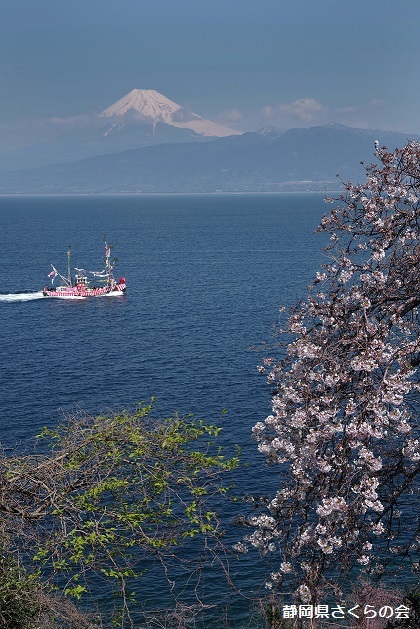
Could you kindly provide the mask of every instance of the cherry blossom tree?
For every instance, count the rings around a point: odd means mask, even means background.
[[[279,331],[280,359],[266,358],[260,371],[266,372],[274,389],[271,414],[253,427],[253,434],[268,461],[279,465],[281,483],[275,496],[255,503],[260,513],[248,519],[254,530],[246,539],[247,544],[272,555],[277,564],[267,587],[286,589],[288,583],[301,602],[316,602],[329,591],[340,595],[343,580],[366,572],[371,580],[389,573],[399,558],[403,570],[416,569],[415,556],[419,543],[419,525],[415,502],[416,480],[419,469],[418,400],[420,273],[420,143],[412,142],[392,152],[376,147],[376,163],[366,167],[366,183],[358,185],[348,184],[339,199],[328,199],[337,205],[317,229],[329,233],[328,261],[317,274],[306,300],[294,308],[284,328]]]

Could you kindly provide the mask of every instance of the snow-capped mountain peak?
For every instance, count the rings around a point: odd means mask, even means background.
[[[155,90],[134,89],[99,114],[104,117],[123,118],[130,116],[140,122],[147,122],[152,124],[163,123],[180,128],[190,129],[199,135],[220,137],[238,134],[242,133],[206,119],[186,109]]]
[[[130,112],[136,112],[147,118],[151,118],[156,122],[163,122],[170,123],[174,114],[178,111],[182,109],[181,106],[154,90],[134,89],[102,112],[102,116],[122,116]]]
[[[256,133],[261,136],[266,137],[270,137],[274,139],[278,138],[279,137],[285,132],[284,129],[278,128],[280,127],[270,126],[266,126],[261,128],[260,128],[254,133]]]

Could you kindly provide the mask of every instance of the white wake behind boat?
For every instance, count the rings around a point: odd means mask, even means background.
[[[43,290],[43,296],[48,298],[71,299],[84,299],[92,297],[111,296],[120,296],[124,294],[126,290],[126,281],[123,276],[117,280],[114,278],[113,271],[117,259],[111,260],[111,247],[105,243],[105,268],[99,272],[91,271],[89,272],[100,285],[92,285],[88,280],[88,273],[83,269],[75,268],[76,273],[74,279],[71,277],[70,258],[71,253],[69,248],[67,255],[67,277],[62,276],[53,265],[49,277],[51,277],[52,287],[45,286]],[[58,277],[62,280],[62,285],[54,287],[54,281]]]

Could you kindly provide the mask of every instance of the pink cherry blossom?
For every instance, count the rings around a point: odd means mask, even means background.
[[[255,530],[245,540],[264,554],[275,549],[282,561],[270,585],[281,588],[286,581],[295,589],[296,598],[303,602],[319,600],[320,592],[336,588],[340,575],[344,582],[355,565],[361,570],[383,573],[389,546],[386,540],[394,540],[392,554],[402,554],[407,560],[418,541],[418,521],[413,515],[411,493],[415,491],[420,458],[418,427],[418,406],[420,350],[419,333],[420,282],[420,143],[410,142],[403,148],[392,152],[379,148],[375,154],[378,162],[367,167],[366,184],[348,184],[339,199],[329,199],[337,205],[322,220],[319,230],[330,233],[330,242],[326,249],[330,260],[316,274],[313,285],[322,285],[322,292],[315,292],[312,286],[306,299],[293,309],[283,328],[279,330],[278,359],[271,357],[263,362],[268,381],[274,388],[271,415],[254,426],[253,435],[268,461],[281,466],[281,484],[274,498],[262,503],[259,515],[253,516],[249,523]],[[395,543],[400,536],[404,543]]]

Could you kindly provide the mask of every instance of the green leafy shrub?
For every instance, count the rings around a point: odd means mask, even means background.
[[[40,611],[40,606],[37,595],[41,587],[39,580],[34,574],[28,574],[20,562],[11,556],[2,556],[0,558],[0,626],[9,629],[32,629],[34,626],[34,622]]]

